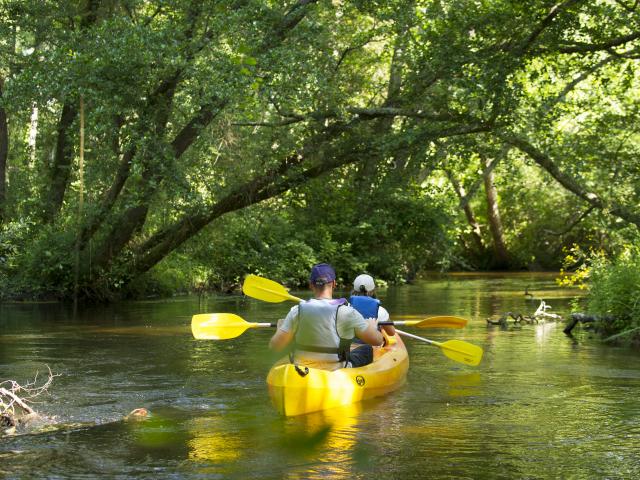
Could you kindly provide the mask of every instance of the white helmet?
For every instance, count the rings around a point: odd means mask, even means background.
[[[373,291],[375,287],[374,279],[369,275],[365,274],[360,274],[362,275],[357,276],[354,282],[354,290],[360,292],[361,292],[363,288],[366,293]]]

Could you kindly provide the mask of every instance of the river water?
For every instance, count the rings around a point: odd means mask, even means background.
[[[271,330],[249,330],[233,341],[196,341],[190,336],[189,323],[192,314],[210,312],[233,312],[250,321],[274,321],[288,312],[288,304],[266,304],[239,296],[126,303],[82,310],[74,318],[70,309],[57,304],[0,306],[0,380],[13,379],[21,383],[45,380],[48,366],[57,377],[34,407],[50,420],[23,434],[0,438],[0,478],[277,478],[472,478],[640,478],[640,353],[626,348],[604,345],[581,330],[572,338],[563,335],[561,323],[500,327],[487,325],[486,319],[509,311],[532,315],[540,302],[524,295],[525,290],[550,304],[554,313],[566,314],[578,292],[555,287],[553,275],[524,274],[504,276],[459,275],[421,281],[414,285],[384,289],[380,297],[393,316],[454,314],[471,320],[465,330],[411,330],[437,342],[457,338],[480,345],[485,351],[482,363],[476,369],[451,361],[438,348],[407,339],[411,362],[406,386],[390,395],[350,407],[292,418],[282,418],[270,406],[264,377],[275,358],[266,349]],[[153,413],[147,421],[122,422],[125,413],[142,406]]]

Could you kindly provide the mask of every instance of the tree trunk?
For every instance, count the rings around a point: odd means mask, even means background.
[[[493,268],[500,269],[507,269],[509,266],[509,256],[504,238],[504,234],[498,205],[497,190],[495,186],[493,169],[491,167],[492,161],[482,157],[483,165],[483,177],[486,195],[488,220],[493,241],[494,259],[493,264]]]
[[[7,182],[7,164],[9,143],[8,124],[5,110],[0,105],[0,224],[4,221],[5,217]],[[0,101],[2,100],[3,96],[4,79],[0,77]]]
[[[38,131],[39,111],[38,107],[34,104],[31,115],[29,129],[28,146],[30,158],[30,163],[29,167],[33,169],[36,163],[37,147],[37,135]]]
[[[147,151],[143,157],[133,155],[131,161],[138,161],[143,169],[142,180],[130,185],[123,186],[129,172],[128,164],[121,164],[114,185],[107,193],[107,210],[111,208],[117,196],[121,204],[127,205],[122,211],[107,220],[103,212],[99,213],[97,221],[92,220],[89,226],[83,229],[82,238],[87,241],[103,221],[111,225],[111,229],[96,247],[95,266],[107,270],[131,241],[136,233],[142,229],[146,220],[150,203],[164,176],[164,169],[154,164],[154,160]],[[182,67],[165,78],[151,95],[145,114],[141,115],[141,137],[145,138],[145,132],[155,138],[164,138],[170,116],[175,91],[181,79],[184,68]],[[176,136],[172,143],[176,160],[198,138],[202,129],[212,122],[230,100],[215,98],[203,105]],[[265,52],[278,45],[286,38],[286,34],[302,20],[316,0],[299,0],[285,15],[257,49],[260,52]],[[194,21],[184,35],[190,39],[194,33],[195,19],[198,13],[194,13]],[[189,61],[195,59],[196,49],[187,56]],[[198,49],[203,49],[206,42],[202,42]]]
[[[323,152],[323,160],[301,171],[296,166],[304,159],[298,158],[283,161],[280,168],[275,171],[270,171],[247,182],[235,188],[213,206],[209,211],[186,216],[177,222],[150,238],[137,252],[135,265],[131,265],[129,270],[133,278],[149,270],[171,252],[214,220],[226,214],[260,202],[266,199],[274,197],[340,166],[362,161],[364,152],[360,152],[357,148],[353,150],[345,148],[338,154],[331,155],[327,152]]]
[[[66,102],[63,106],[57,130],[57,137],[55,150],[49,178],[49,189],[44,193],[43,218],[44,223],[52,223],[62,206],[70,175],[73,149],[69,141],[70,130],[78,111],[74,101],[73,103]]]
[[[476,219],[472,209],[471,208],[469,200],[463,186],[459,184],[459,183],[452,173],[447,169],[445,172],[453,186],[459,199],[468,223],[471,228],[471,235],[479,253],[485,252],[485,246],[482,238],[480,226]]]
[[[283,193],[325,173],[342,166],[359,162],[371,155],[378,155],[380,152],[372,152],[370,146],[364,143],[362,138],[351,139],[351,148],[337,141],[338,135],[357,131],[357,126],[367,120],[360,117],[349,123],[336,126],[329,126],[324,132],[317,135],[321,140],[309,142],[301,154],[289,159],[283,160],[279,169],[264,173],[233,189],[207,211],[188,214],[155,234],[135,250],[135,262],[130,262],[128,270],[131,280],[145,273],[170,253],[196,234],[209,223],[229,212],[236,211]],[[434,139],[465,134],[476,131],[477,127],[462,126],[459,130],[445,128],[440,132],[431,132],[430,137]],[[309,160],[306,155],[319,157],[311,165],[304,169],[299,169],[301,162]],[[416,142],[421,145],[425,142],[419,137]]]

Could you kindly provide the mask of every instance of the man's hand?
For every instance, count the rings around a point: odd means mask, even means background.
[[[373,318],[365,319],[368,325],[368,329],[361,333],[356,333],[356,336],[365,342],[373,346],[378,346],[383,344],[384,340],[383,336],[377,329],[377,319]]]

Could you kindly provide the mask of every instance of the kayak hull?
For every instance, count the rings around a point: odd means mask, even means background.
[[[307,375],[301,375],[291,363],[278,363],[272,367],[267,377],[267,382],[272,403],[279,412],[286,416],[294,416],[337,407],[384,395],[397,389],[405,383],[410,360],[406,348],[400,337],[397,335],[391,338],[390,344],[384,347],[374,347],[374,361],[368,365],[356,368],[345,368],[333,371],[310,368]]]

